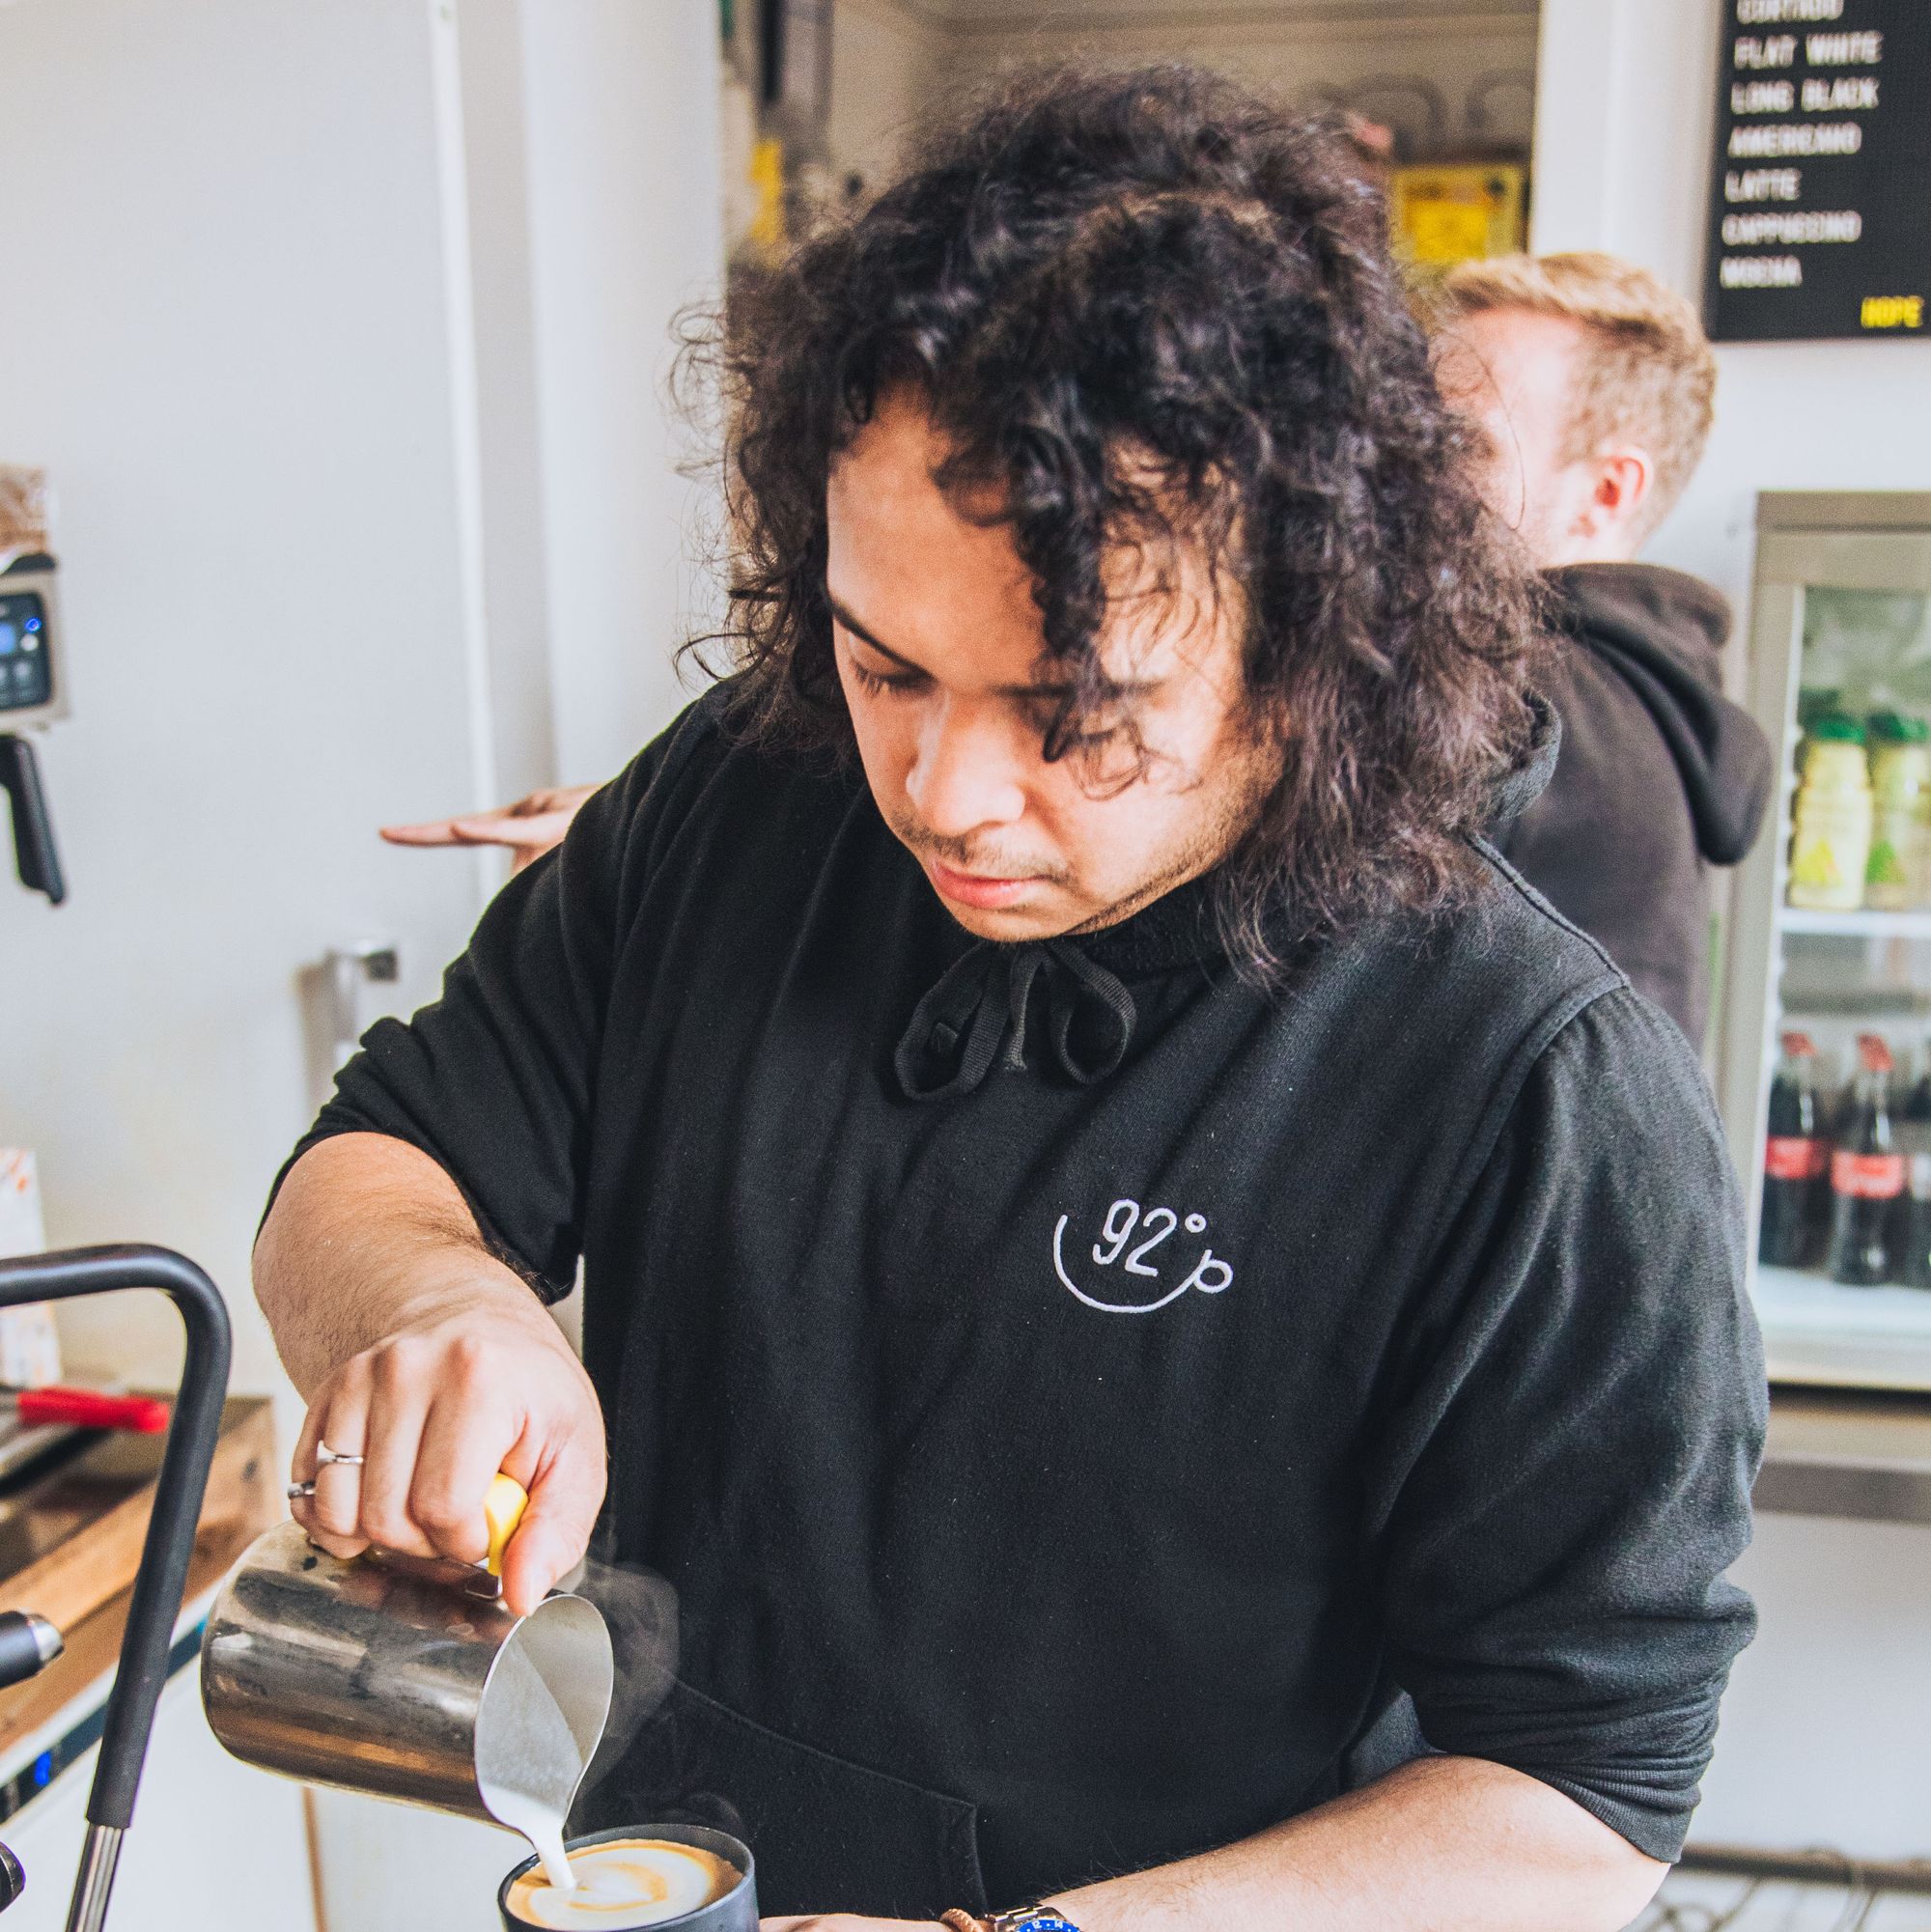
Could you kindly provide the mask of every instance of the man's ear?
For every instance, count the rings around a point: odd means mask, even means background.
[[[1647,452],[1639,447],[1628,446],[1610,450],[1596,459],[1596,479],[1589,508],[1604,530],[1630,527],[1637,521],[1654,484],[1654,465]]]

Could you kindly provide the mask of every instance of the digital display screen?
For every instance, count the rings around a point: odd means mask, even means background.
[[[47,705],[52,696],[51,655],[47,648],[45,607],[41,597],[32,592],[0,593],[0,714]]]

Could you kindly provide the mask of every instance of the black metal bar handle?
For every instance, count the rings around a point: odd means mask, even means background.
[[[92,1247],[0,1261],[0,1307],[140,1288],[162,1291],[176,1303],[185,1329],[185,1357],[112,1690],[107,1703],[99,1760],[86,1813],[91,1824],[124,1832],[129,1825],[158,1697],[165,1682],[174,1623],[184,1592],[206,1486],[221,1425],[231,1355],[231,1330],[225,1302],[210,1277],[185,1256],[157,1246],[127,1245]]]

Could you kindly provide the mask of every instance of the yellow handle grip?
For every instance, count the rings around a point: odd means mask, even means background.
[[[518,1527],[528,1502],[527,1493],[515,1479],[499,1472],[490,1482],[484,1500],[484,1509],[489,1534],[489,1547],[485,1567],[491,1576],[500,1576],[504,1550]]]

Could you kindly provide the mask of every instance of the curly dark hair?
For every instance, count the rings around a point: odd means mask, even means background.
[[[826,583],[826,485],[831,466],[888,393],[912,389],[954,455],[937,479],[964,502],[992,486],[1043,613],[1046,660],[1072,690],[1046,740],[1049,757],[1078,747],[1080,723],[1108,694],[1096,642],[1105,608],[1104,563],[1120,542],[1205,545],[1216,582],[1239,588],[1249,722],[1280,745],[1281,774],[1215,880],[1217,918],[1235,961],[1266,978],[1291,943],[1397,908],[1430,911],[1466,898],[1482,873],[1469,843],[1534,736],[1525,691],[1538,627],[1531,585],[1470,478],[1474,435],[1438,396],[1428,344],[1390,258],[1384,203],[1341,136],[1208,73],[1173,65],[1119,74],[1059,70],[1006,84],[926,142],[908,172],[868,207],[808,237],[779,265],[742,276],[710,338],[727,413],[726,492],[737,551],[729,639],[750,730],[797,743],[850,745],[851,723],[836,681]]]

